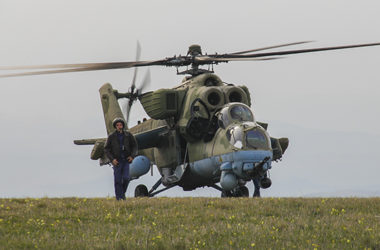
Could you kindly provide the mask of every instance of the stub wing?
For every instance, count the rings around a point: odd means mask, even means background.
[[[162,138],[164,137],[168,130],[167,126],[161,126],[161,127],[135,134],[134,135],[137,141],[138,146],[138,150],[141,150],[155,147],[159,147],[160,143],[162,142]],[[104,148],[106,140],[106,138],[96,138],[92,139],[88,139],[74,140],[74,144],[79,145],[94,145],[91,154],[91,159],[94,160],[102,159],[105,160]]]
[[[162,126],[157,128],[142,132],[134,135],[137,141],[139,150],[151,148],[155,147],[159,147],[161,142],[163,141],[162,138],[166,135],[168,131],[168,127],[166,126]]]

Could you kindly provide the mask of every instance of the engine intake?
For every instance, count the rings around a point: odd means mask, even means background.
[[[247,105],[249,105],[248,99],[246,94],[244,90],[242,88],[234,86],[225,86],[224,88],[223,86],[223,91],[226,98],[226,103],[235,102],[241,102]]]
[[[221,91],[219,87],[208,87],[203,90],[205,92],[202,94],[202,98],[207,105],[210,110],[213,110],[218,107],[224,104],[224,95],[222,91]]]

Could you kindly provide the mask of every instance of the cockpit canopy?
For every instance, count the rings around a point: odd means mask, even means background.
[[[251,126],[254,125],[250,122],[246,122],[239,125],[233,125],[227,130],[226,134],[227,138],[231,145],[232,145],[236,148],[243,149],[241,148],[260,149],[268,150],[271,146],[269,136],[264,129],[258,126]]]
[[[230,103],[219,112],[218,117],[218,122],[220,127],[225,128],[226,128],[231,124],[235,122],[237,123],[248,122],[252,122],[256,123],[252,110],[246,105],[241,103]]]

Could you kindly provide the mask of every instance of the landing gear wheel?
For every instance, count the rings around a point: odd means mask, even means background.
[[[249,191],[247,187],[245,186],[241,186],[239,187],[238,187],[232,191],[227,191],[223,190],[221,194],[222,199],[223,198],[228,197],[249,197]]]
[[[227,191],[223,190],[221,193],[221,197],[224,198],[228,197],[232,197],[232,195],[231,191]]]
[[[135,197],[148,197],[149,195],[148,190],[146,186],[142,184],[141,184],[137,186],[136,185],[135,192]]]
[[[245,186],[241,186],[239,189],[239,196],[237,197],[249,197],[249,191],[247,187]]]

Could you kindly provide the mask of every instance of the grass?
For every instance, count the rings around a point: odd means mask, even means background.
[[[125,201],[117,202],[110,198],[88,199],[83,198],[43,199],[29,199],[0,199],[0,249],[40,248],[51,249],[102,249],[106,248],[119,249],[273,249],[380,249],[380,198],[307,198],[263,198],[259,199],[243,198],[129,198]]]

